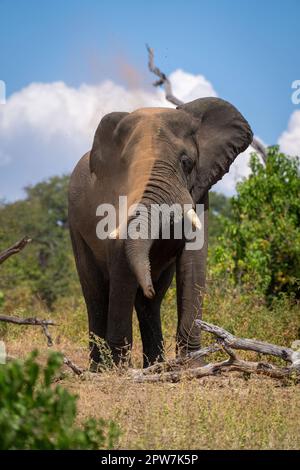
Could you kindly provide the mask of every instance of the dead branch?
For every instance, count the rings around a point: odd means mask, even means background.
[[[172,88],[171,84],[168,78],[154,63],[154,49],[150,48],[148,44],[146,44],[146,46],[148,53],[148,64],[149,70],[157,76],[160,78],[152,84],[156,87],[162,86],[164,87],[166,98],[167,100],[176,106],[178,106],[184,104],[184,102],[180,100],[173,95]]]
[[[43,324],[42,327],[43,332],[46,337],[47,341],[47,343],[48,347],[52,347],[53,345],[53,341],[49,331],[47,325]]]
[[[207,364],[199,367],[191,368],[183,368],[179,366],[182,365],[181,358],[164,365],[159,364],[143,370],[131,370],[131,376],[132,380],[139,383],[146,382],[154,383],[168,381],[173,382],[177,382],[184,378],[188,379],[205,377],[219,374],[224,371],[229,372],[235,371],[239,372],[254,373],[267,376],[276,379],[282,379],[295,376],[299,381],[300,373],[300,352],[296,352],[291,349],[278,346],[260,341],[240,338],[236,337],[222,328],[200,320],[195,320],[201,329],[210,333],[217,337],[219,344],[208,347],[192,354],[197,357],[201,357],[206,356],[222,348],[224,352],[230,357],[226,360]],[[233,349],[252,351],[262,354],[278,357],[292,364],[290,366],[280,367],[269,363],[263,362],[246,361],[238,358]]]
[[[0,321],[10,323],[21,325],[41,326],[45,326],[46,327],[50,325],[55,325],[55,323],[51,320],[38,319],[34,317],[30,318],[22,318],[4,315],[0,315]]]
[[[166,372],[158,374],[146,374],[141,370],[135,370],[131,372],[131,377],[134,382],[141,383],[147,382],[151,383],[164,382],[178,382],[183,379],[203,378],[209,376],[215,376],[223,372],[238,372],[255,373],[277,379],[282,379],[290,377],[294,374],[300,375],[300,371],[289,367],[281,368],[267,363],[259,362],[245,361],[237,358],[235,359],[230,359],[214,363],[208,363],[207,365],[199,367]]]
[[[173,95],[171,82],[168,77],[155,65],[154,60],[154,50],[150,47],[147,43],[146,46],[148,53],[148,66],[150,71],[154,74],[160,78],[152,84],[156,87],[162,86],[164,87],[166,100],[177,106],[184,104],[185,103]],[[267,158],[267,152],[265,148],[262,143],[258,141],[258,139],[254,136],[251,145],[256,152],[260,155],[264,163],[266,164]]]
[[[63,359],[64,360],[64,364],[68,366],[75,374],[79,376],[83,374],[84,372],[84,370],[79,367],[75,364],[68,358],[65,355]]]
[[[195,322],[202,330],[212,334],[223,341],[225,345],[231,348],[236,349],[249,351],[253,351],[261,354],[274,356],[279,357],[287,362],[293,363],[292,365],[300,367],[300,352],[297,352],[291,349],[252,339],[239,338],[233,335],[222,328],[215,325],[210,324],[201,320],[196,320]]]
[[[253,138],[251,145],[256,152],[260,155],[264,163],[265,165],[267,161],[267,153],[266,149],[260,141],[254,137]]]
[[[0,264],[1,264],[5,261],[11,256],[18,253],[24,249],[27,245],[27,244],[31,243],[32,239],[28,238],[29,237],[24,237],[24,238],[17,242],[13,245],[0,253]]]
[[[191,352],[185,356],[180,356],[176,358],[169,361],[157,363],[147,368],[143,369],[143,375],[150,375],[156,373],[169,372],[178,370],[182,367],[186,367],[196,363],[200,360],[212,353],[222,350],[222,346],[219,344],[214,344],[196,351]],[[139,370],[133,370],[132,373],[139,373]]]
[[[64,354],[63,356],[63,360],[64,364],[72,370],[75,374],[79,376],[79,375],[83,374],[84,370],[83,370],[75,364],[67,357]],[[48,329],[47,324],[43,323],[42,326],[43,332],[46,338],[48,347],[52,347],[54,344],[54,342],[50,333]]]

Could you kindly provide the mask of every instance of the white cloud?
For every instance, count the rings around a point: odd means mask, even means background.
[[[69,173],[84,152],[90,148],[95,130],[101,118],[107,113],[113,111],[131,111],[140,107],[159,106],[174,107],[165,100],[163,89],[155,89],[148,91],[141,89],[127,89],[108,79],[96,86],[84,84],[77,88],[68,87],[64,82],[44,83],[34,83],[9,97],[5,105],[0,105],[0,198],[11,200],[24,196],[22,188],[56,174]],[[185,102],[201,97],[217,95],[211,83],[201,75],[193,75],[178,69],[171,74],[170,78],[175,96]],[[250,172],[247,165],[250,148],[238,157],[227,175],[213,188],[228,195],[233,194],[236,182]]]
[[[70,172],[83,153],[90,148],[95,130],[101,118],[107,113],[113,111],[131,111],[140,107],[159,106],[173,106],[165,101],[163,90],[146,91],[142,89],[127,89],[108,80],[96,86],[84,84],[77,88],[68,87],[64,82],[46,83],[34,83],[14,94],[0,108],[0,198],[14,199],[23,196],[22,188],[27,185],[35,183],[52,175]],[[187,101],[201,96],[216,95],[212,85],[201,75],[195,76],[177,69],[170,77],[174,87],[174,91],[182,100]]]
[[[194,75],[187,73],[180,69],[178,69],[172,73],[169,77],[170,81],[171,81],[174,95],[184,102],[188,102],[196,99],[204,97],[217,96],[217,95],[211,83],[205,79],[205,77],[201,75]]]
[[[295,110],[291,116],[289,121],[287,130],[284,131],[280,137],[278,142],[282,151],[294,156],[296,155],[300,156],[300,110]]]

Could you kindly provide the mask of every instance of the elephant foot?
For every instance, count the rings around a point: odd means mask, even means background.
[[[94,373],[102,373],[105,368],[102,363],[97,362],[91,359],[89,365],[89,372]]]

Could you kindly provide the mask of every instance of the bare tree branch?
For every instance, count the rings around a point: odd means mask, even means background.
[[[75,374],[79,376],[83,374],[84,370],[79,367],[70,360],[70,359],[65,356],[64,357],[64,364],[68,366]]]
[[[34,317],[32,318],[22,318],[4,315],[0,315],[0,321],[10,323],[21,325],[25,325],[38,326],[46,327],[50,325],[55,325],[55,323],[51,320],[38,319]]]
[[[53,341],[49,331],[47,325],[43,324],[42,327],[42,328],[47,340],[47,343],[48,347],[52,347],[53,345]]]
[[[146,46],[148,53],[148,66],[150,71],[160,78],[152,84],[156,87],[163,86],[165,90],[165,96],[168,101],[177,106],[184,104],[185,103],[176,97],[175,97],[172,91],[172,86],[168,78],[165,73],[164,73],[155,65],[154,60],[154,51],[147,43]],[[262,144],[255,136],[251,144],[251,145],[256,152],[260,155],[264,163],[266,164],[267,158],[267,152],[265,148]]]
[[[262,144],[262,143],[258,141],[254,136],[251,145],[256,152],[260,155],[264,163],[265,165],[267,161],[267,153],[266,149]]]
[[[279,357],[287,362],[289,362],[296,366],[298,365],[300,368],[300,353],[288,348],[283,347],[252,339],[239,338],[233,335],[222,328],[218,326],[210,324],[201,320],[196,320],[195,322],[202,330],[212,334],[223,341],[224,344],[229,347],[235,349],[250,351],[253,351],[261,354],[274,356]]]
[[[238,338],[221,328],[198,319],[196,322],[201,329],[210,333],[217,337],[220,343],[219,348],[214,345],[194,353],[200,357],[209,354],[218,350],[222,347],[229,357],[227,360],[214,363],[209,363],[200,367],[190,368],[186,368],[178,367],[183,364],[177,360],[164,365],[156,365],[143,370],[131,370],[131,379],[135,382],[161,382],[165,381],[176,382],[184,378],[186,379],[199,378],[218,374],[224,371],[229,372],[235,371],[265,375],[272,378],[281,379],[295,376],[299,381],[300,375],[300,352],[296,352],[291,349],[278,346],[260,341]],[[265,362],[256,362],[239,359],[233,349],[252,351],[281,358],[292,365],[285,367],[281,367]]]
[[[290,377],[294,374],[300,375],[299,370],[288,367],[282,368],[267,363],[246,361],[237,358],[231,359],[214,363],[208,363],[207,365],[199,367],[187,369],[182,369],[175,371],[170,371],[159,374],[146,374],[141,370],[133,370],[131,373],[131,379],[135,382],[141,383],[148,382],[152,383],[161,382],[177,382],[183,379],[203,378],[203,377],[219,375],[222,372],[238,372],[255,373],[277,379],[282,379]]]
[[[26,237],[23,238],[23,239],[17,242],[13,245],[7,249],[0,253],[0,264],[1,264],[5,261],[11,256],[18,253],[24,249],[32,240],[30,238]]]
[[[154,63],[154,49],[150,48],[148,44],[146,44],[146,46],[148,53],[148,64],[149,70],[157,76],[159,77],[159,80],[158,80],[152,84],[156,87],[163,86],[165,90],[166,99],[170,102],[176,106],[178,106],[182,104],[184,104],[184,102],[180,100],[173,95],[172,88],[171,84],[168,78]]]

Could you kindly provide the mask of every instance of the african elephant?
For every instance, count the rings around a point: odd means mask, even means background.
[[[142,108],[131,113],[123,112],[113,112],[103,117],[96,131],[91,151],[84,155],[72,173],[69,190],[69,222],[72,244],[81,285],[87,308],[90,333],[104,339],[111,350],[114,361],[118,363],[132,344],[132,316],[134,306],[137,313],[141,334],[145,367],[164,358],[160,311],[161,303],[176,270],[178,325],[177,330],[177,349],[182,355],[200,347],[200,334],[194,323],[195,318],[201,316],[202,290],[205,284],[207,249],[207,233],[208,191],[229,169],[236,156],[250,145],[253,137],[249,124],[234,106],[220,98],[202,98],[175,108]],[[155,204],[204,204],[204,246],[198,250],[185,250],[185,239],[122,239],[118,237],[99,240],[96,234],[97,208],[100,204],[109,203],[117,207],[119,195],[126,195],[131,203],[142,202],[146,207]],[[90,342],[90,356],[93,364],[101,363],[101,355],[97,346]]]

